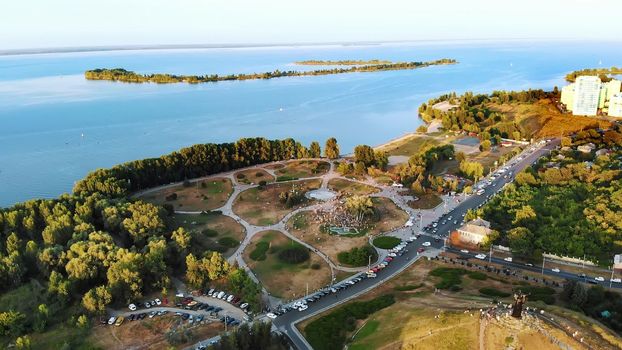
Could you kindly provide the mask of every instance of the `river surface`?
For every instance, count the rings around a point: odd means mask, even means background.
[[[390,44],[359,46],[322,46],[93,52],[0,56],[0,207],[35,198],[51,198],[70,191],[74,182],[93,170],[131,160],[157,156],[197,143],[233,141],[241,137],[262,136],[270,138],[292,137],[306,144],[333,136],[337,138],[343,153],[350,152],[356,144],[377,145],[416,129],[421,122],[417,117],[417,109],[420,104],[437,95],[453,91],[487,92],[498,89],[550,88],[563,85],[563,75],[571,70],[589,67],[621,65],[622,45],[614,43],[589,43],[581,42],[545,43],[514,42],[510,43],[436,43]],[[196,85],[181,84],[161,85],[86,81],[82,74],[86,69],[120,67],[142,73],[206,74],[245,73],[295,69],[299,70],[319,68],[294,66],[293,61],[311,59],[384,59],[398,61],[425,61],[453,57],[460,64],[412,70],[200,84]]]

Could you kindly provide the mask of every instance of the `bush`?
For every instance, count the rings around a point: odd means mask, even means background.
[[[304,330],[306,337],[313,349],[320,350],[342,350],[347,340],[347,333],[355,329],[356,320],[365,319],[370,315],[395,303],[394,295],[387,294],[368,301],[350,303],[337,309],[329,314],[318,319],[308,324]]]
[[[314,270],[319,270],[321,267],[322,266],[318,263],[315,263],[311,264],[310,268]]]
[[[494,297],[508,297],[512,294],[493,288],[483,288],[479,289],[479,292],[484,295]]]
[[[369,260],[369,256],[371,256],[371,262],[375,261],[377,258],[377,254],[374,248],[368,245],[361,247],[353,247],[350,251],[342,252],[338,253],[337,257],[339,262],[342,264],[353,266],[364,266],[368,264]]]
[[[380,236],[382,237],[378,237],[373,240],[373,245],[379,248],[384,249],[391,249],[401,243],[401,240],[398,238],[390,236]]]
[[[555,303],[555,298],[554,296],[556,292],[553,288],[547,287],[527,286],[523,286],[525,287],[516,288],[515,291],[519,290],[528,295],[527,299],[532,301],[536,301],[540,300],[549,305]]]
[[[278,176],[276,180],[277,182],[290,181],[299,179],[297,177],[289,176]]]
[[[236,175],[236,178],[241,180],[246,178],[245,174],[239,173]]]
[[[267,184],[268,183],[264,180],[260,180],[262,181],[259,181],[258,186],[259,184],[259,188],[264,189]]]
[[[233,248],[237,247],[240,243],[240,242],[231,237],[223,237],[218,240],[218,243],[222,246],[229,248]]]
[[[468,273],[468,277],[475,280],[485,280],[487,279],[487,275],[484,273],[477,271],[473,271],[475,272],[470,272]]]
[[[254,250],[249,255],[251,259],[257,261],[261,261],[266,259],[266,254],[270,246],[269,242],[261,241],[256,244],[256,245]]]
[[[442,268],[437,268],[431,271],[430,275],[441,278],[441,281],[435,284],[435,287],[439,289],[444,289],[453,291],[461,289],[459,285],[461,284],[461,276],[467,273],[467,271],[463,269],[456,268],[452,268],[440,267]]]
[[[278,255],[279,260],[285,263],[292,264],[298,264],[308,260],[311,257],[307,248],[302,246],[295,246],[293,247],[288,247],[281,250]]]
[[[259,171],[255,173],[255,176],[258,177],[263,177],[264,175],[264,173],[260,171]]]
[[[170,194],[165,197],[165,200],[168,201],[173,201],[177,199],[178,197],[177,193],[174,192]]]
[[[201,188],[207,188],[207,184],[205,182],[201,182]]]
[[[202,232],[202,234],[208,237],[216,237],[218,234],[218,232],[214,230],[210,229],[204,229]]]

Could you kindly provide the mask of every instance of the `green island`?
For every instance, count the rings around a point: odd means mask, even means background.
[[[338,74],[368,72],[400,70],[407,70],[420,68],[437,65],[457,64],[457,61],[453,59],[439,59],[439,60],[423,62],[404,62],[380,64],[375,64],[342,68],[327,69],[308,71],[283,71],[277,70],[270,72],[247,74],[238,74],[220,75],[216,74],[206,75],[185,75],[163,74],[140,74],[120,68],[110,69],[99,69],[89,70],[84,73],[87,80],[101,80],[116,81],[134,83],[145,83],[150,82],[162,84],[183,82],[192,84],[225,81],[267,79],[286,77],[305,76],[316,76]]]
[[[392,64],[392,61],[386,60],[370,59],[372,60],[309,60],[297,61],[293,63],[300,65],[369,65],[388,64]]]
[[[578,76],[586,76],[584,75],[593,76],[599,76],[602,82],[607,82],[612,79],[609,75],[618,75],[622,74],[622,69],[614,66],[610,68],[597,68],[577,70],[567,74],[565,77],[566,81],[570,82],[574,82]]]

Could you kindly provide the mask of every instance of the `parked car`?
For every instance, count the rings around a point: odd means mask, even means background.
[[[597,277],[593,278],[597,281],[602,282],[606,281],[605,280],[604,278],[599,276],[600,277]]]
[[[467,254],[470,252],[468,250],[464,249],[463,249],[459,251],[462,253]]]
[[[512,262],[513,260],[513,258],[511,257],[507,257],[503,259],[508,262]]]
[[[553,268],[552,271],[556,273],[559,273],[560,271],[561,270],[557,268]]]
[[[158,314],[154,311],[153,311],[149,313],[149,318],[152,318],[156,316]]]
[[[484,254],[477,254],[475,257],[478,259],[482,260],[486,259],[486,255]]]
[[[150,308],[151,307],[151,303],[149,302],[145,302],[145,306],[146,308]]]
[[[231,302],[235,297],[234,295],[229,295],[231,296],[228,296],[226,300],[227,302]]]
[[[249,305],[248,303],[244,303],[240,305],[241,310],[242,309],[246,309]]]
[[[422,243],[422,246],[427,247],[431,246],[431,243],[429,241],[425,241],[427,242]]]
[[[113,316],[109,318],[107,323],[109,324],[107,325],[113,325],[116,321],[116,317]]]
[[[119,326],[121,326],[124,321],[124,317],[122,316],[121,316],[117,318],[114,324],[114,325],[118,327]]]
[[[158,306],[162,304],[161,300],[158,298],[157,298],[154,300],[155,302]]]
[[[611,282],[618,283],[622,283],[622,279],[618,278],[614,278],[610,280]]]

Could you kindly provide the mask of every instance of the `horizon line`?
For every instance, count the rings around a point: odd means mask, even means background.
[[[262,43],[228,43],[206,44],[138,44],[116,45],[77,46],[55,47],[29,48],[8,49],[0,50],[0,56],[28,55],[62,53],[101,52],[142,50],[209,49],[261,48],[278,47],[333,46],[364,46],[388,44],[411,43],[424,43],[487,42],[505,42],[528,41],[546,42],[549,41],[573,41],[618,42],[622,40],[609,39],[597,40],[581,38],[526,38],[489,38],[467,39],[429,39],[407,40],[360,41],[315,42]]]

